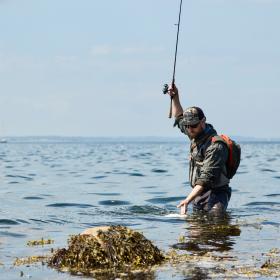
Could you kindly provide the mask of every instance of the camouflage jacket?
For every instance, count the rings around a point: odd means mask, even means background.
[[[220,142],[216,142],[212,143],[212,137],[218,134],[211,124],[206,124],[206,127],[203,133],[196,139],[191,139],[190,150],[189,175],[189,180],[192,187],[196,185],[200,185],[204,187],[205,191],[211,189],[215,191],[225,190],[229,189],[229,180],[226,175],[227,173],[226,163],[228,158],[228,149],[225,144]],[[187,131],[182,124],[180,117],[176,120],[178,126],[183,134],[188,135]]]

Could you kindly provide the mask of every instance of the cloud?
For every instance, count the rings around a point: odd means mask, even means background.
[[[141,54],[156,53],[164,51],[164,48],[162,46],[154,47],[156,46],[149,47],[142,46],[138,47],[125,47],[121,49],[120,48],[120,53],[127,54]]]
[[[0,72],[6,72],[4,73],[11,72],[15,72],[19,70],[22,71],[22,70],[39,69],[41,68],[41,63],[33,57],[31,56],[23,55],[19,55],[12,53],[0,53]]]
[[[61,64],[69,63],[73,63],[76,62],[78,57],[76,56],[67,56],[59,55],[55,57],[55,62]]]
[[[106,56],[114,54],[117,55],[128,55],[143,54],[147,54],[163,52],[164,51],[164,47],[160,46],[119,46],[121,47],[106,45],[97,45],[93,47],[92,47],[89,53],[93,56]]]
[[[106,56],[112,54],[114,52],[114,48],[111,47],[107,45],[99,45],[92,47],[92,48],[90,52],[91,55],[94,56],[101,56],[99,55]]]

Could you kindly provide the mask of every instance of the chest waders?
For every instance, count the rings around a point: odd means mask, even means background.
[[[213,136],[208,134],[203,137],[199,142],[200,143],[192,143],[190,147],[190,161],[189,174],[189,178],[191,185],[191,187],[194,187],[193,182],[194,184],[194,176],[196,177],[195,178],[200,175],[200,170],[203,165],[203,163],[205,156],[206,149],[211,145],[211,140]]]

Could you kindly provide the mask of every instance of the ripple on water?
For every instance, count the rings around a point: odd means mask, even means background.
[[[12,237],[19,238],[25,238],[27,235],[26,234],[16,233],[5,231],[0,231],[0,236]]]
[[[280,196],[280,193],[276,194],[278,193],[274,194],[269,194],[264,196],[271,197],[275,197]]]
[[[158,188],[158,186],[143,186],[145,187],[141,187],[141,189],[151,189]]]
[[[280,205],[280,202],[270,202],[264,201],[266,202],[252,202],[244,205],[247,206],[271,206]]]
[[[0,225],[18,225],[19,223],[19,222],[9,219],[0,219]]]
[[[82,224],[85,228],[89,228],[94,227],[104,226],[104,223],[84,223]],[[106,224],[107,226],[107,223]]]
[[[277,160],[278,159],[274,157],[272,158],[268,158],[267,160],[268,162],[272,162]]]
[[[246,171],[238,171],[235,173],[240,174],[246,174],[250,172]]]
[[[27,197],[23,197],[23,199],[30,200],[40,200],[44,199],[44,198],[37,196],[25,196]]]
[[[54,197],[54,195],[50,194],[40,194],[40,196],[49,197]]]
[[[264,172],[268,172],[273,173],[278,172],[276,171],[271,169],[265,168],[264,169],[260,169],[260,171]]]
[[[241,192],[233,187],[231,191],[234,192]]]
[[[59,208],[72,207],[83,208],[87,208],[94,207],[93,205],[89,204],[72,203],[52,203],[54,204],[49,204],[45,206],[48,207],[55,207]]]
[[[45,221],[40,219],[31,218],[28,220],[33,221],[35,221],[37,223],[42,223],[46,224],[49,223]]]
[[[141,173],[136,172],[132,172],[127,174],[130,176],[135,177],[144,177],[145,175]]]
[[[160,191],[152,191],[147,193],[150,193],[148,194],[162,195],[167,193],[168,192]]]
[[[102,175],[100,176],[96,176],[90,178],[92,179],[101,179],[106,178],[109,176]]]
[[[160,207],[148,205],[136,205],[128,207],[128,212],[134,214],[142,214],[159,215],[163,215],[170,212],[168,210]]]
[[[275,176],[272,178],[279,179],[280,179],[280,176]]]
[[[155,173],[166,173],[169,171],[162,169],[152,169],[151,171]]]
[[[184,199],[186,198],[182,196],[178,196],[176,197],[158,197],[146,200],[148,202],[158,204],[166,204],[166,203],[179,201]]]
[[[110,206],[116,206],[127,205],[132,204],[128,201],[116,200],[102,200],[104,201],[99,201],[100,206],[101,205]]]
[[[86,228],[107,226],[116,226],[120,224],[119,222],[109,221],[108,220],[105,224],[104,222],[98,223],[83,223],[82,225]],[[123,222],[122,220],[121,225],[127,227],[133,227],[141,225],[138,223],[135,223]],[[115,279],[120,279],[118,278],[112,278]],[[103,279],[105,279],[104,277]]]
[[[19,175],[11,175],[9,174],[4,177],[10,178],[14,178],[23,179],[28,181],[32,181],[33,179],[33,178],[25,176]]]
[[[16,221],[22,223],[29,224],[29,222],[21,219],[16,219]]]
[[[260,224],[264,225],[268,225],[276,227],[279,227],[280,225],[279,223],[270,221],[264,221]]]
[[[152,154],[148,152],[146,153],[141,153],[130,156],[133,158],[139,158],[144,159],[149,157],[153,155],[154,154]]]
[[[118,196],[122,194],[119,193],[89,193],[87,194],[92,194],[102,196]]]
[[[63,224],[68,224],[72,222],[70,222],[65,220],[55,219],[50,219],[46,220],[47,223],[51,223],[60,225]]]

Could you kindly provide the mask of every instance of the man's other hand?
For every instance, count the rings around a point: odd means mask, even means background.
[[[182,215],[186,214],[188,205],[188,201],[186,199],[182,201],[181,201],[179,205],[177,205],[177,208],[180,208],[180,214]]]

